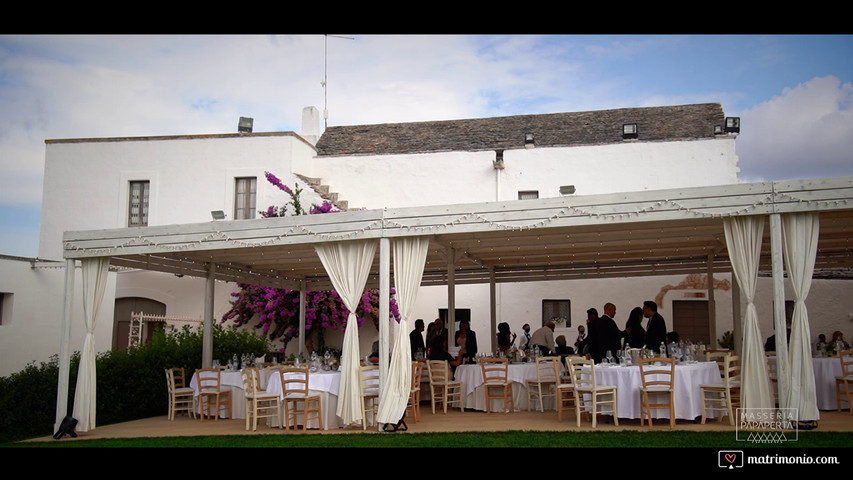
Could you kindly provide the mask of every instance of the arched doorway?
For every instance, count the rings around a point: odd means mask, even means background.
[[[113,350],[123,350],[127,349],[131,317],[131,312],[143,312],[147,314],[161,315],[165,315],[166,311],[166,305],[155,300],[138,297],[117,298],[115,302],[113,337],[112,346]],[[156,324],[146,323],[143,332],[143,343],[150,341]]]

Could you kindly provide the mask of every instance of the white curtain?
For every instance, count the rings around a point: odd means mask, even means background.
[[[76,430],[84,432],[94,429],[96,425],[96,375],[94,334],[97,315],[103,299],[108,273],[110,258],[83,259],[82,266],[84,318],[86,326],[86,335],[81,353],[76,385],[72,415],[78,422]]]
[[[747,301],[746,313],[743,326],[743,341],[741,356],[741,408],[773,408],[773,402],[770,394],[765,355],[754,300],[764,227],[764,217],[758,216],[726,217],[724,224],[728,250],[735,277]]]
[[[347,425],[362,420],[360,400],[359,370],[360,362],[357,320],[355,312],[364,289],[376,251],[376,241],[372,240],[335,242],[316,245],[315,249],[334,287],[349,311],[343,342],[341,364],[342,371],[336,415]]]
[[[818,421],[820,417],[816,404],[816,396],[814,372],[811,360],[811,336],[807,309],[805,303],[811,284],[817,249],[819,230],[819,217],[817,213],[798,213],[782,215],[784,243],[784,257],[787,271],[795,296],[788,356],[790,368],[790,394],[786,397],[779,397],[788,399],[787,405],[779,405],[783,408],[795,408],[801,421]]]
[[[411,386],[411,345],[409,339],[408,319],[413,309],[421,283],[429,242],[427,236],[393,239],[394,277],[397,303],[401,318],[398,328],[390,363],[386,384],[380,395],[378,418],[378,423],[395,423],[404,415],[410,394]]]

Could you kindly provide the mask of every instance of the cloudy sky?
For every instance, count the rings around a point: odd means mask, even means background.
[[[754,181],[853,175],[853,36],[670,35],[652,36],[417,35],[408,36],[343,34],[339,35],[249,36],[105,36],[0,36],[0,255],[37,256],[46,139],[217,133],[235,133],[240,115],[254,118],[254,131],[300,131],[302,107],[328,108],[328,125],[423,121],[713,102],[721,103],[727,116],[742,117],[742,132],[736,141],[742,181]]]

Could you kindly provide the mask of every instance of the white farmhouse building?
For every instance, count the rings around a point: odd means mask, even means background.
[[[376,209],[474,203],[665,190],[738,184],[738,160],[735,150],[736,132],[725,131],[726,118],[719,104],[693,105],[415,123],[330,127],[320,134],[316,108],[303,111],[303,132],[248,133],[151,137],[47,140],[39,259],[0,257],[0,292],[3,300],[0,333],[0,376],[18,371],[31,361],[44,361],[58,352],[65,280],[63,232],[138,227],[142,238],[146,227],[211,222],[212,211],[223,211],[227,220],[258,218],[257,211],[287,203],[287,195],[265,180],[264,172],[272,172],[288,186],[303,185],[302,203],[308,205],[330,199],[341,209]],[[623,324],[629,311],[646,300],[657,300],[669,330],[678,330],[684,338],[713,342],[733,326],[734,309],[730,273],[712,275],[714,288],[707,288],[707,271],[699,270],[681,275],[604,277],[497,283],[491,293],[489,284],[458,280],[453,296],[456,315],[471,318],[471,329],[479,332],[480,351],[490,351],[494,322],[508,322],[517,333],[526,322],[535,329],[543,320],[560,315],[569,320],[557,333],[573,332],[588,308],[611,302],[617,305],[617,321]],[[205,279],[189,275],[122,268],[111,272],[94,337],[98,351],[126,347],[131,310],[197,320],[204,311]],[[813,334],[849,329],[853,302],[848,281],[815,280],[807,301]],[[428,322],[447,312],[448,287],[424,281],[413,316]],[[772,284],[763,278],[755,297],[762,334],[772,335]],[[234,283],[217,283],[213,317],[219,319],[228,309]],[[77,300],[73,321],[71,349],[79,349],[83,339],[82,308]],[[360,336],[362,349],[368,348],[378,334],[366,323]]]

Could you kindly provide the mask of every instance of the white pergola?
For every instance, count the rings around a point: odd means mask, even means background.
[[[813,269],[853,269],[853,177],[769,182],[529,200],[354,211],[322,215],[66,232],[63,239],[65,260],[71,268],[78,259],[85,265],[100,259],[103,271],[109,265],[194,276],[208,279],[204,319],[212,320],[214,281],[242,282],[304,291],[335,288],[316,247],[353,242],[378,243],[367,273],[366,288],[380,288],[380,358],[388,359],[389,288],[394,277],[390,267],[391,245],[399,239],[428,239],[421,285],[447,285],[450,322],[455,308],[453,288],[456,284],[501,283],[552,280],[708,273],[710,286],[715,273],[734,272],[750,309],[749,276],[769,272],[774,280],[774,323],[778,332],[785,330],[782,230],[788,218],[805,215],[814,220],[815,249]],[[73,275],[67,275],[56,424],[64,417],[68,386],[68,338]],[[780,406],[791,392],[784,335],[778,346]],[[756,354],[748,324],[744,330],[744,355]],[[749,249],[749,268],[742,272],[732,266]],[[745,364],[759,360],[744,357],[744,383],[757,379]],[[202,359],[205,365],[212,363],[212,346],[206,341]],[[767,392],[756,392],[754,406],[765,406]],[[495,323],[494,286],[492,290],[492,331]],[[388,365],[382,362],[381,373],[385,382]],[[206,337],[212,327],[212,321],[206,321]],[[750,248],[742,235],[752,235]],[[810,283],[812,269],[805,268]],[[715,328],[712,309],[711,328]]]

